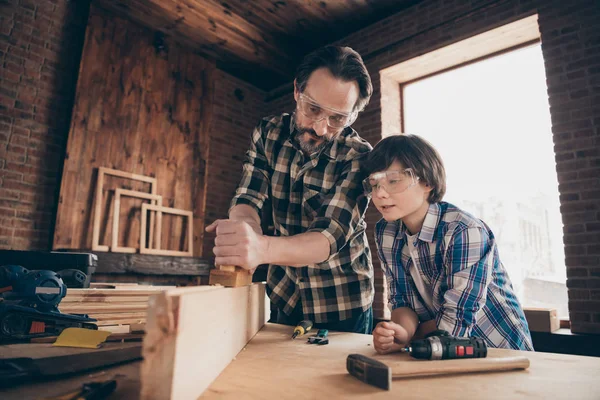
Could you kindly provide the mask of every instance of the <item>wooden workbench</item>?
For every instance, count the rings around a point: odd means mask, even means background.
[[[529,370],[498,373],[488,373],[393,380],[391,392],[375,388],[357,380],[346,372],[346,356],[351,353],[361,353],[375,358],[388,364],[410,360],[407,354],[395,354],[383,356],[376,355],[372,345],[372,336],[365,335],[330,332],[330,345],[322,346],[308,345],[304,339],[290,340],[291,327],[268,323],[237,356],[204,393],[203,398],[234,399],[292,399],[383,398],[421,399],[426,398],[461,399],[600,399],[600,358],[545,353],[521,352],[505,350],[490,349],[489,357],[516,355],[525,355],[532,361]],[[139,362],[94,373],[91,378],[108,379],[116,374],[119,381],[118,389],[111,399],[135,399],[139,393]],[[41,392],[48,396],[60,393],[90,379],[90,375],[57,382],[48,382],[14,389],[0,395],[4,399],[20,399],[37,398]]]

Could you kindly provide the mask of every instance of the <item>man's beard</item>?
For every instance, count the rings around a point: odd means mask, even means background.
[[[318,136],[314,130],[310,128],[304,127],[298,124],[298,123],[295,117],[294,120],[295,129],[294,136],[294,140],[305,154],[309,155],[320,152],[325,146],[327,146],[332,139],[329,135]]]

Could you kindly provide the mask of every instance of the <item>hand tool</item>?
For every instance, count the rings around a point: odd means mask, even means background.
[[[312,321],[308,320],[303,320],[298,323],[298,324],[294,329],[292,337],[292,339],[294,339],[298,336],[303,335],[312,329],[313,324]]]
[[[487,355],[487,348],[486,344],[482,339],[474,337],[466,338],[450,336],[447,331],[438,330],[427,335],[425,339],[413,341],[407,346],[400,351],[409,353],[413,358],[432,360],[467,358],[485,358]]]
[[[347,370],[353,376],[364,382],[382,389],[390,390],[392,378],[404,378],[473,372],[504,371],[528,368],[530,363],[527,357],[483,358],[468,360],[449,360],[441,362],[421,362],[416,360],[397,362],[391,367],[379,361],[360,354],[350,354],[347,358]]]
[[[310,344],[325,345],[329,343],[329,341],[327,337],[328,335],[328,330],[326,329],[319,329],[318,333],[314,336],[308,338],[308,343]]]
[[[67,288],[59,272],[47,270],[28,270],[18,265],[0,266],[0,339],[28,339],[36,337],[52,336],[60,334],[66,327],[80,327],[90,329],[97,329],[96,320],[89,318],[85,315],[62,314],[57,307],[66,294]],[[76,270],[77,279],[86,281],[85,273]]]

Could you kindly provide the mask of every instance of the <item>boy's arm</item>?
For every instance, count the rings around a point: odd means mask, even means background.
[[[470,227],[454,232],[445,253],[445,265],[447,276],[447,289],[443,296],[444,300],[437,318],[437,328],[448,331],[451,335],[465,337],[470,335],[472,329],[475,324],[478,311],[485,305],[488,287],[492,279],[495,247],[495,242],[489,235],[487,230],[477,227]]]
[[[398,344],[404,345],[409,343],[413,338],[419,326],[419,319],[416,313],[410,307],[401,307],[393,310],[391,316],[391,321],[400,326],[402,329],[395,330],[394,341]]]

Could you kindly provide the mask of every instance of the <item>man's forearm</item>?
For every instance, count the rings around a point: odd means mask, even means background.
[[[233,220],[244,221],[251,225],[252,227],[257,233],[262,234],[262,230],[260,217],[257,212],[254,208],[246,204],[239,204],[230,209],[229,218]]]
[[[304,266],[321,262],[327,259],[330,253],[330,245],[325,235],[318,232],[308,232],[296,235],[289,237],[281,237],[263,236],[268,245],[268,250],[262,256],[265,264],[273,264],[297,267]],[[250,225],[258,234],[262,235],[262,230],[260,222],[260,217],[254,208],[245,204],[240,204],[233,207],[230,211],[229,218],[233,220],[244,221]]]
[[[268,251],[265,255],[266,263],[296,267],[300,267],[325,261],[330,256],[330,245],[328,240],[322,233],[316,232],[308,232],[288,237],[267,237],[268,247]]]

